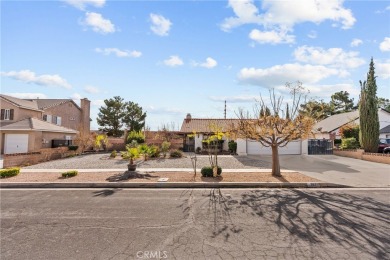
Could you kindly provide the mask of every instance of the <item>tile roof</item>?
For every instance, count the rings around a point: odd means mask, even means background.
[[[75,130],[49,123],[36,118],[27,118],[2,127],[2,131],[36,131],[49,132],[70,133],[77,133],[77,131]]]
[[[326,132],[330,132],[346,124],[354,121],[359,118],[359,112],[360,111],[356,110],[355,111],[338,114],[330,116],[327,118],[315,124],[314,129],[315,131]]]
[[[1,94],[0,97],[15,105],[19,107],[35,110],[39,110],[38,104],[32,100],[27,100],[21,99],[14,97],[6,95]]]
[[[191,133],[194,131],[198,133],[208,133],[212,132],[212,126],[215,125],[222,128],[223,133],[224,132],[228,130],[232,124],[235,124],[239,122],[239,119],[205,119],[193,118],[189,120],[184,119],[180,131],[184,133]]]
[[[71,99],[28,99],[31,101],[36,102],[40,110],[41,109],[45,109],[49,108],[63,104],[67,102],[71,102],[79,108],[79,106]]]
[[[381,129],[380,129],[379,133],[382,134],[386,133],[390,133],[390,125],[387,125],[387,126]]]

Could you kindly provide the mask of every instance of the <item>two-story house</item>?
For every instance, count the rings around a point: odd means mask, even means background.
[[[0,101],[1,114],[0,123],[0,148],[1,154],[24,153],[38,151],[42,148],[49,148],[64,144],[70,144],[78,132],[82,131],[87,134],[90,132],[90,100],[81,98],[80,107],[71,99],[22,99],[0,94]]]

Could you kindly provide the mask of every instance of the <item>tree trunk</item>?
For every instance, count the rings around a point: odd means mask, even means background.
[[[278,151],[278,146],[271,146],[272,148],[272,175],[274,176],[281,177],[280,167]]]

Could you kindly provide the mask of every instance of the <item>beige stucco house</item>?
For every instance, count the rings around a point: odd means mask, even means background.
[[[0,148],[1,154],[8,154],[34,152],[44,148],[50,148],[54,146],[71,144],[78,132],[89,133],[90,129],[90,100],[81,98],[80,107],[71,99],[22,99],[0,94],[0,101],[1,114],[0,123]]]

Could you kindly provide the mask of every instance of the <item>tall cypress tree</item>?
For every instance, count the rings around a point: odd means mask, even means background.
[[[360,125],[360,130],[359,135],[360,143],[363,148],[365,152],[370,152],[374,153],[378,151],[379,133],[379,126],[378,107],[376,93],[377,93],[377,89],[374,64],[373,59],[371,57],[370,67],[369,71],[367,75],[367,81],[362,82],[360,81],[361,88],[361,92],[359,105]]]

